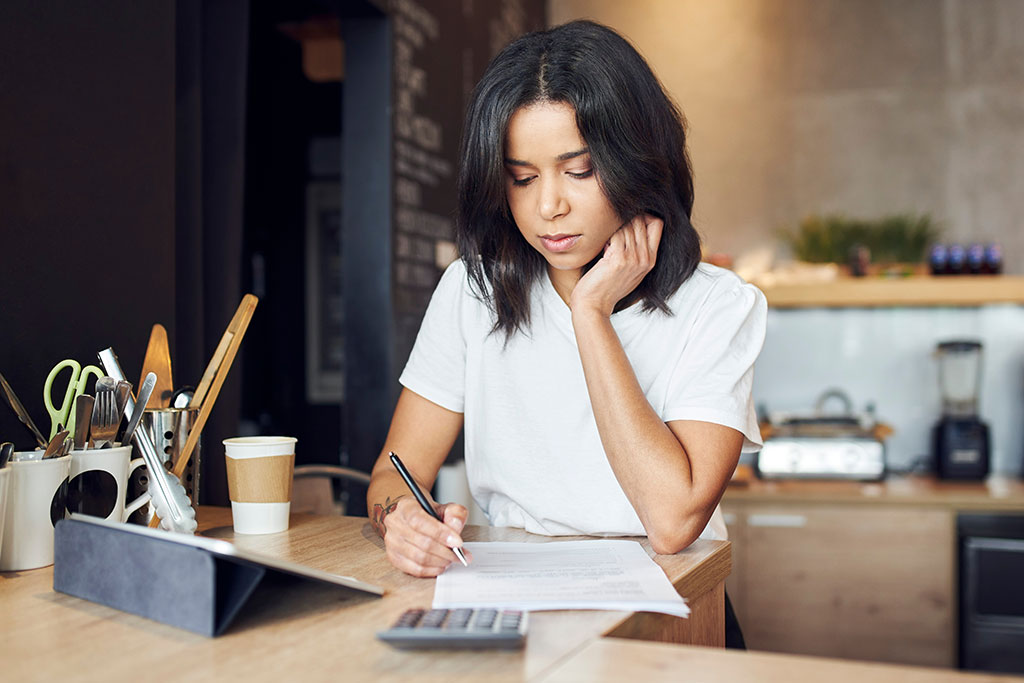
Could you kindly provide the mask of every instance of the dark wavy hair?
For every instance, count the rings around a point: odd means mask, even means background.
[[[505,47],[490,64],[470,97],[461,141],[455,238],[475,293],[490,306],[495,316],[494,331],[503,331],[507,339],[530,324],[529,292],[534,282],[546,273],[544,258],[519,234],[507,202],[504,145],[510,117],[521,107],[540,102],[566,103],[575,109],[577,127],[590,152],[592,164],[606,197],[623,222],[645,212],[664,220],[664,227],[655,266],[620,307],[642,299],[642,310],[670,312],[665,300],[692,275],[700,259],[700,238],[690,221],[693,199],[692,172],[685,147],[685,120],[637,50],[614,30],[590,21],[575,21],[547,30],[526,34]]]

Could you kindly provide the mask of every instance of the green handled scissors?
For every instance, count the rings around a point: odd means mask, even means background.
[[[51,427],[50,440],[56,434],[60,425],[69,432],[74,433],[76,416],[75,405],[77,398],[85,392],[88,380],[91,375],[97,378],[103,377],[105,373],[95,365],[88,365],[83,368],[80,363],[72,359],[65,359],[57,364],[50,372],[45,382],[43,395],[45,407],[51,418]],[[62,402],[59,407],[55,407],[52,401],[52,386],[57,376],[65,368],[71,368],[71,375]]]

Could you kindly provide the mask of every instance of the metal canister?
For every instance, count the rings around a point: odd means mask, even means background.
[[[171,470],[186,442],[190,431],[198,416],[198,409],[179,408],[147,410],[144,413],[138,429],[145,429],[151,438],[166,470]],[[199,500],[201,438],[197,442],[181,478],[181,482],[194,508]],[[134,471],[129,481],[127,498],[130,500],[148,490],[149,478],[148,468],[143,466]],[[148,524],[153,515],[151,506],[146,503],[129,518],[128,522],[144,525]],[[135,452],[132,457],[140,457],[139,453]]]

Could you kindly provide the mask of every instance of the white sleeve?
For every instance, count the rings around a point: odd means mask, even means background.
[[[454,412],[464,412],[466,343],[462,322],[462,312],[468,285],[465,269],[461,261],[457,260],[446,269],[433,293],[408,361],[399,379],[400,384],[417,394],[438,405]]]
[[[673,369],[663,420],[695,420],[720,424],[740,431],[745,436],[743,452],[758,450],[762,443],[752,398],[754,363],[764,343],[767,312],[766,299],[757,288],[749,284],[737,284],[719,292],[713,292],[701,308]]]

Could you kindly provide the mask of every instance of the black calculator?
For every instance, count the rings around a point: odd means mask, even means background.
[[[524,645],[527,627],[528,613],[516,610],[504,610],[489,608],[461,608],[457,609],[409,609],[388,629],[377,633],[378,638],[398,648],[409,649],[517,649]]]

